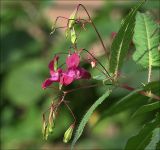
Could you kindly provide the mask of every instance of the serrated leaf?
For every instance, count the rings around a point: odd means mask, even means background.
[[[160,66],[160,52],[158,52],[158,49],[160,37],[158,32],[154,32],[158,29],[158,24],[156,24],[150,16],[144,13],[137,13],[136,18],[136,22],[134,34],[133,40],[136,48],[135,54],[134,52],[133,56],[133,60],[140,64],[145,68],[148,68],[148,82],[152,81],[151,80],[152,68],[154,66]]]
[[[158,142],[160,142],[160,128],[155,128],[157,129],[154,129],[151,140],[150,141],[150,142],[145,149],[146,150],[156,149],[157,145],[158,147]],[[159,146],[159,148],[160,148],[160,147]]]
[[[142,2],[133,9],[130,12],[126,17],[121,25],[120,29],[115,38],[111,46],[111,50],[110,63],[110,72],[114,73],[116,76],[123,63],[123,61],[126,55],[128,49],[131,42],[134,29],[135,21],[135,16],[138,9],[144,2]]]
[[[95,109],[108,97],[111,91],[109,90],[108,90],[96,101],[94,101],[96,102],[92,105],[84,116],[80,123],[76,132],[73,140],[71,145],[71,149],[75,148],[74,147],[74,146],[82,134],[83,131],[85,126],[92,114]]]
[[[152,137],[153,131],[155,129],[158,127],[160,118],[160,114],[157,114],[156,118],[151,122],[146,124],[140,131],[138,134],[130,138],[127,143],[125,147],[125,150],[130,150],[134,148],[134,150],[144,150],[150,142]]]
[[[74,45],[76,41],[76,35],[74,27],[72,27],[70,31],[71,33],[71,41]]]
[[[137,110],[133,115],[133,117],[146,113],[154,110],[160,108],[160,102],[158,102],[160,101],[149,104],[144,105]]]
[[[158,52],[158,48],[160,37],[158,32],[154,32],[158,29],[158,24],[156,24],[151,17],[152,16],[146,15],[148,14],[138,12],[136,16],[136,21],[134,33],[133,39],[136,49],[133,56],[133,60],[140,64],[144,67],[146,68],[150,68],[153,66],[160,66],[160,52]]]

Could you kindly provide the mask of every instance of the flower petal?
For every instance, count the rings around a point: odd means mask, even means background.
[[[80,78],[85,79],[90,79],[91,78],[91,74],[86,70],[84,68],[78,67],[77,70],[79,70],[80,74],[80,76],[79,74]]]
[[[73,68],[73,69],[77,68],[80,62],[80,58],[78,54],[77,53],[73,53],[73,54],[69,56],[66,60],[66,62],[68,69]]]
[[[65,73],[63,73],[63,75],[61,77],[60,82],[61,84],[66,86],[70,84],[74,81],[74,77],[70,76]]]
[[[51,85],[53,83],[51,82],[55,82],[50,79],[52,78],[49,78],[45,80],[42,84],[42,88],[44,89]]]

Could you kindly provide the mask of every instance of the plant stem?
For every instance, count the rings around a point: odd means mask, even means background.
[[[158,96],[152,93],[143,91],[139,91],[138,93],[145,96],[158,100],[160,100],[160,96]],[[122,85],[119,85],[119,87],[121,87],[130,91],[132,91],[136,89],[125,84]]]
[[[88,50],[84,49],[82,49],[91,55],[100,65],[105,71],[107,73],[108,77],[111,77],[109,73],[99,60],[92,55]]]
[[[76,118],[74,114],[68,104],[64,101],[63,102],[66,106],[70,112],[74,119],[74,125],[76,121]]]
[[[80,7],[82,7],[85,11],[89,19],[91,24],[95,31],[101,43],[107,58],[108,59],[109,59],[108,54],[108,52],[106,48],[100,35],[92,19],[84,5],[80,4],[77,6],[77,13]]]

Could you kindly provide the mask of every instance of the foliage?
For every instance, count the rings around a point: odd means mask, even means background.
[[[158,114],[155,119],[156,120],[154,120],[151,122],[146,124],[142,129],[137,135],[130,138],[127,143],[125,149],[126,150],[132,149],[134,146],[134,149],[138,150],[145,149],[151,140],[153,137],[154,139],[155,134],[154,136],[153,131],[154,130],[157,128],[158,128],[160,118],[159,114]],[[156,145],[156,143],[154,147],[151,148],[154,149],[155,149]],[[159,142],[156,139],[157,143]]]
[[[106,58],[100,47],[94,51],[94,55],[97,60],[96,64],[103,72],[90,67],[90,64],[85,62],[81,63],[92,75],[92,79],[88,81],[76,81],[71,85],[62,89],[66,90],[75,89],[81,85],[98,85],[91,88],[80,89],[70,93],[66,97],[66,101],[72,109],[76,117],[76,130],[73,130],[72,148],[73,150],[75,145],[77,149],[85,148],[92,149],[96,147],[104,149],[129,149],[133,147],[136,149],[159,149],[159,110],[160,106],[159,97],[160,86],[159,71],[160,67],[159,56],[159,27],[156,22],[158,14],[158,2],[154,1],[140,2],[139,4],[131,1],[128,3],[119,3],[115,1],[109,3],[104,2],[103,7],[95,12],[92,20],[105,44],[107,51],[111,44],[111,50],[108,52],[110,60]],[[97,36],[89,21],[83,26],[78,26],[80,21],[79,16],[76,12],[77,9],[73,12],[67,25],[66,35],[68,39],[66,40],[54,26],[54,34],[50,36],[52,22],[47,17],[46,10],[54,9],[55,5],[51,1],[41,2],[23,1],[25,2],[11,1],[2,1],[1,12],[0,16],[1,20],[1,52],[2,56],[1,61],[1,96],[2,100],[1,107],[2,149],[53,149],[66,148],[66,145],[61,144],[63,135],[72,122],[72,118],[63,105],[55,121],[55,128],[47,141],[42,141],[41,127],[42,123],[42,115],[51,104],[51,100],[56,100],[59,95],[54,89],[50,88],[44,92],[41,88],[42,81],[48,76],[47,69],[48,62],[53,58],[55,53],[67,53],[68,49],[91,49],[98,45]],[[66,55],[61,58],[60,66],[64,64]],[[117,32],[116,36],[113,40],[110,36],[112,32]],[[154,19],[151,14],[146,12],[154,9]],[[88,20],[86,12],[84,10],[84,19]],[[70,135],[64,140],[68,142],[71,137]],[[109,73],[109,80],[104,67]],[[111,86],[112,90],[107,91]],[[132,10],[133,3],[135,5]],[[122,23],[119,22],[123,19]]]
[[[128,47],[129,49],[130,42],[131,42],[134,29],[135,21],[135,16],[138,9],[143,3],[141,3],[138,5],[133,9],[132,9],[126,17],[121,24],[121,27],[112,44],[111,49],[110,66],[110,71],[116,75],[117,76],[119,70],[122,65],[124,59],[127,53]]]
[[[72,143],[71,149],[73,149],[73,148],[77,141],[80,137],[81,136],[85,126],[92,114],[95,109],[109,96],[110,92],[108,89],[99,99],[95,101],[95,102],[90,108],[84,116],[79,125],[77,130],[75,134],[75,136]]]
[[[159,42],[160,38],[159,34],[158,25],[151,17],[150,15],[143,13],[138,12],[136,16],[136,23],[134,31],[134,35],[133,39],[136,49],[133,56],[133,60],[142,65],[143,67],[148,68],[148,82],[150,82],[152,67],[160,66],[160,56],[159,58],[160,53],[158,51]]]

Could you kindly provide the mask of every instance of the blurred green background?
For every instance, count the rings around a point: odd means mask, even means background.
[[[111,32],[117,32],[120,26],[121,21],[135,3],[135,1],[89,1],[86,3],[77,1],[76,3],[60,1],[27,1],[1,0],[1,12],[0,16],[1,22],[0,38],[1,44],[1,68],[0,72],[1,76],[1,137],[2,149],[6,150],[9,149],[63,149],[69,147],[69,144],[67,145],[62,142],[64,132],[72,122],[72,118],[66,109],[62,106],[58,117],[56,121],[56,126],[52,134],[47,141],[43,140],[41,131],[42,121],[42,113],[47,110],[52,100],[57,94],[53,89],[42,90],[41,85],[45,78],[49,76],[48,64],[56,52],[66,52],[70,47],[70,42],[65,40],[63,30],[57,31],[52,35],[50,35],[52,25],[56,16],[62,15],[66,12],[70,15],[78,3],[85,4],[91,14],[108,50],[112,41]],[[77,148],[86,149],[100,148],[105,149],[119,149],[123,148],[128,138],[138,131],[141,123],[152,118],[152,114],[149,116],[142,116],[130,121],[131,113],[144,102],[139,103],[113,116],[106,116],[95,126],[96,122],[100,117],[111,105],[122,97],[127,94],[127,91],[120,89],[115,89],[114,93],[109,97],[109,101],[98,108],[96,112],[92,116],[85,130],[83,135],[77,145]],[[96,87],[85,90],[80,90],[70,94],[66,99],[72,102],[69,103],[77,118],[78,123],[84,114],[94,101],[102,94],[105,89],[104,87]],[[124,77],[122,81],[134,87],[141,87],[140,82],[146,82],[146,71],[136,64],[129,58],[122,69]],[[78,41],[78,47],[81,48],[95,49],[95,53],[100,59],[103,64],[107,64],[103,55],[103,51],[91,26],[87,25],[87,31],[82,32]],[[160,19],[158,15],[158,1],[149,1],[143,6],[142,11],[148,10],[152,13],[156,21]],[[91,69],[89,65],[84,63],[84,67],[90,70],[93,75],[99,75],[99,72]],[[77,81],[68,88],[74,88],[80,84],[87,83],[82,81]],[[153,76],[153,80],[158,80],[158,70],[154,70]],[[86,81],[89,85],[99,81]],[[85,12],[82,12],[82,17],[86,18]],[[130,50],[132,54],[133,48]]]

